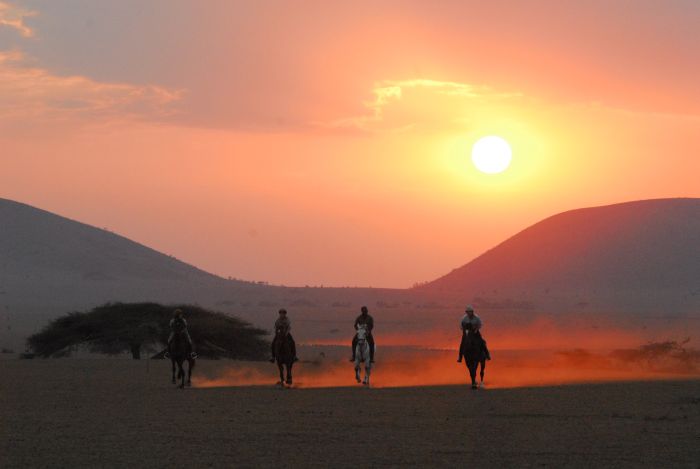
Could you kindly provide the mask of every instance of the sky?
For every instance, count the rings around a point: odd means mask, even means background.
[[[558,1],[280,1],[88,0],[0,1],[0,197],[27,203],[122,235],[224,277],[291,285],[406,287],[444,275],[542,218],[570,209],[661,197],[700,197],[700,39],[700,3],[691,0],[562,2]],[[507,171],[492,176],[478,171],[470,161],[471,146],[482,136],[499,135],[511,144],[513,159]]]

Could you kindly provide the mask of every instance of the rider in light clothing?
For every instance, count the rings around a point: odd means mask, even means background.
[[[462,352],[467,329],[475,331],[477,337],[481,339],[485,355],[487,360],[491,360],[490,353],[487,347],[486,342],[481,335],[480,330],[482,326],[482,321],[479,316],[474,314],[474,309],[470,304],[465,311],[465,315],[461,318],[460,327],[462,331],[462,335],[459,352],[458,362],[462,362]]]

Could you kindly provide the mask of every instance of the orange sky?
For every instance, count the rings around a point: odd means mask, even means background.
[[[514,2],[446,2],[439,7],[420,2],[359,2],[344,7],[330,2],[207,2],[207,9],[190,2],[0,1],[0,196],[24,202],[121,234],[223,276],[296,285],[359,285],[403,287],[442,275],[541,218],[573,208],[655,197],[700,197],[700,90],[696,84],[700,71],[695,26],[700,18],[700,7],[685,1],[588,2],[575,8],[556,1]],[[513,166],[501,175],[482,175],[471,164],[468,151],[477,138],[491,133],[507,138],[513,149]]]

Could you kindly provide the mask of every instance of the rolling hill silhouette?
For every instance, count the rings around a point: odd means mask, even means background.
[[[233,314],[260,327],[270,328],[279,307],[289,308],[300,340],[345,340],[352,332],[352,322],[361,305],[367,305],[382,322],[383,330],[401,337],[441,325],[452,331],[454,319],[468,302],[499,314],[489,314],[490,323],[509,323],[528,312],[561,314],[572,312],[628,314],[635,321],[639,314],[679,315],[679,320],[700,312],[700,199],[673,199],[642,201],[566,212],[537,223],[451,273],[415,289],[285,287],[223,279],[116,234],[83,224],[21,203],[0,199],[0,346],[21,347],[22,340],[45,325],[47,321],[71,311],[85,311],[108,302],[191,303]]]
[[[700,312],[700,199],[659,199],[632,202],[600,207],[573,210],[550,217],[526,229],[463,266],[416,289],[422,292],[438,296],[462,297],[467,302],[471,297],[491,306],[514,304],[529,305],[539,308],[592,309],[616,311]]]
[[[21,339],[40,329],[49,320],[71,311],[84,311],[109,302],[144,302],[196,304],[235,315],[258,326],[270,327],[277,315],[277,308],[285,306],[298,316],[312,315],[326,320],[333,317],[352,317],[349,311],[355,312],[363,301],[378,303],[401,291],[387,289],[286,287],[221,278],[121,236],[14,201],[0,199],[0,348],[10,344],[14,349],[21,346]],[[315,323],[308,326],[306,330],[315,330]]]

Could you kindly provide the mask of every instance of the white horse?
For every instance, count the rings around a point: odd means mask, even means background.
[[[359,325],[357,332],[357,343],[355,351],[355,375],[357,383],[369,386],[370,376],[372,366],[370,358],[370,347],[366,337],[370,334],[369,333],[365,325]],[[362,362],[365,362],[365,375],[364,380],[362,380],[360,371]]]

